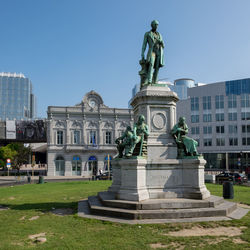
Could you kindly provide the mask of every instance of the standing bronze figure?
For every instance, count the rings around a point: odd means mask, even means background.
[[[142,66],[142,70],[139,73],[141,77],[141,87],[148,84],[153,84],[157,83],[159,68],[164,66],[163,57],[163,53],[164,43],[161,35],[157,30],[159,23],[156,19],[151,22],[151,27],[152,27],[151,31],[145,33],[142,48],[140,64]],[[146,59],[144,59],[144,54],[147,46],[148,44],[148,50]]]

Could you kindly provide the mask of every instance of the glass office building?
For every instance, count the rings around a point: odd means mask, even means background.
[[[170,89],[175,92],[176,92],[178,96],[181,100],[186,99],[187,99],[188,95],[187,94],[187,89],[190,88],[195,87],[195,83],[193,79],[185,78],[181,78],[183,79],[178,79],[174,81],[174,85],[170,86]]]
[[[177,104],[177,117],[184,116],[189,127],[189,132],[191,137],[199,142],[198,151],[203,154],[207,161],[206,168],[213,169],[226,169],[243,171],[250,166],[250,82],[250,78],[213,83],[201,86],[193,87],[187,89],[188,99],[180,100]]]
[[[31,81],[22,74],[10,73],[0,73],[0,120],[9,120],[18,119],[16,120],[25,119],[31,119],[36,117],[36,98],[32,91],[32,85]]]

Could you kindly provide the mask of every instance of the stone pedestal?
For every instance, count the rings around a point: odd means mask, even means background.
[[[168,87],[154,86],[145,86],[136,95],[131,102],[131,107],[132,105],[134,111],[135,121],[137,121],[140,114],[144,115],[146,120],[145,121],[148,125],[150,134],[148,138],[148,162],[166,159],[176,159],[177,155],[177,150],[176,145],[173,138],[170,133],[171,129],[175,125],[176,121],[176,103],[178,100],[176,93],[171,91]]]
[[[182,198],[201,199],[205,199],[210,196],[210,192],[206,188],[204,181],[204,166],[206,162],[204,159],[193,159],[171,160],[172,159],[162,162],[158,162],[148,163],[146,169],[146,181],[150,199],[175,198]]]
[[[120,160],[116,160],[112,162],[114,171],[113,176],[114,180],[115,180],[109,190],[116,193],[116,198],[120,200],[139,201],[149,199],[148,191],[146,185],[146,169],[147,159],[122,159]]]
[[[180,198],[201,199],[205,199],[209,197],[210,193],[206,188],[204,181],[204,166],[206,162],[204,159],[184,159],[180,160],[174,159],[166,160],[163,162],[155,162],[149,163],[144,159],[116,159],[112,161],[113,173],[113,182],[108,191],[114,193],[117,199],[133,201],[140,201],[148,199],[159,199]]]

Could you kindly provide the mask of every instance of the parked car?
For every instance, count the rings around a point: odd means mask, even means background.
[[[97,180],[108,180],[109,178],[109,172],[105,172],[97,176],[96,177]],[[110,172],[110,177],[112,180],[112,172]]]
[[[223,172],[217,175],[216,176],[216,183],[221,184],[226,181],[234,181],[234,175],[233,177],[232,173],[228,172]]]
[[[241,184],[246,183],[247,183],[248,180],[246,175],[245,175],[241,173],[232,173],[232,175],[234,178],[235,183]]]

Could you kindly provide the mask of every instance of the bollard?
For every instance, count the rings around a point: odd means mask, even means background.
[[[223,183],[223,195],[224,199],[233,199],[234,197],[234,192],[233,183],[231,182],[227,182],[229,181]]]
[[[44,184],[44,176],[39,176],[39,184]]]
[[[31,183],[31,177],[29,176],[27,176],[27,182],[30,183]]]

